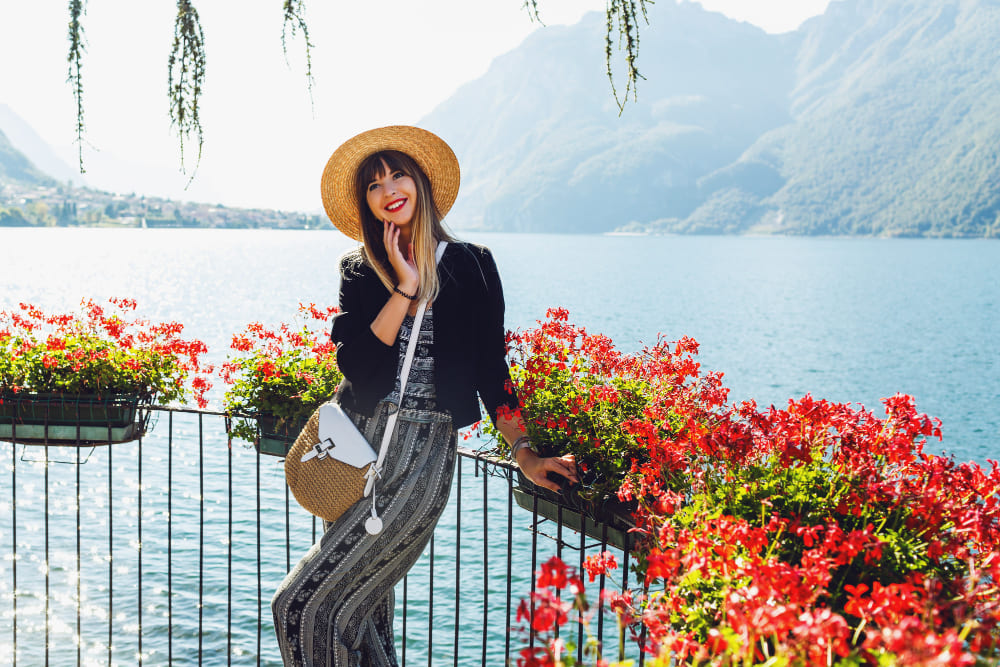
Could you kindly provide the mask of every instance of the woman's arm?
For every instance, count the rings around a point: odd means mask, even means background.
[[[379,290],[383,289],[381,284],[373,274],[369,274],[370,268],[364,266],[363,261],[357,253],[349,253],[342,258],[340,268],[339,313],[335,316],[330,336],[337,347],[337,365],[351,383],[364,378],[379,377],[385,373],[391,373],[398,361],[398,354],[392,344],[387,344],[377,337],[371,328],[372,303],[365,308],[363,303],[372,299],[375,292],[364,287],[374,282]]]
[[[515,393],[511,390],[509,368],[506,361],[506,342],[503,322],[505,306],[499,273],[491,253],[483,247],[479,263],[486,290],[486,299],[479,305],[482,310],[478,361],[479,381],[477,389],[497,428],[510,445],[526,435],[522,419],[517,411],[518,401]],[[515,454],[516,462],[523,472],[534,484],[556,492],[560,491],[559,484],[547,478],[547,472],[554,472],[574,483],[578,482],[574,455],[558,457],[541,457],[529,447],[518,450]]]

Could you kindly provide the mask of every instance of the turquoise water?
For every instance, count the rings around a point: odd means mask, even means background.
[[[901,391],[915,395],[918,409],[943,419],[945,439],[927,448],[982,462],[998,456],[1000,384],[997,349],[1000,320],[1000,243],[980,241],[694,237],[619,237],[474,234],[467,237],[492,247],[505,281],[509,328],[529,326],[551,306],[567,307],[574,322],[609,335],[622,349],[633,350],[663,334],[671,340],[687,334],[700,341],[703,366],[723,372],[733,399],[779,404],[804,394],[878,407],[879,399]],[[334,232],[176,230],[0,229],[0,309],[28,301],[47,310],[72,309],[82,297],[135,297],[145,317],[182,321],[186,335],[205,340],[216,363],[225,357],[231,335],[256,320],[272,324],[291,319],[298,301],[333,305],[337,291],[337,258],[350,244]],[[230,545],[224,499],[231,478],[237,497],[256,497],[255,456],[235,446],[230,479],[222,419],[205,419],[201,426],[207,471],[203,478],[192,464],[200,426],[191,416],[174,417],[174,451],[167,450],[165,413],[142,446],[143,653],[147,664],[165,663],[165,559],[166,466],[183,492],[173,499],[174,658],[189,664],[197,648],[197,583],[203,582],[203,644],[216,647],[225,628],[227,599],[234,598],[234,664],[249,664],[256,649],[256,516],[252,503],[239,504],[233,520],[234,582],[230,590],[223,567]],[[114,579],[114,663],[134,664],[138,600],[138,469],[135,445],[97,450],[80,470],[82,529],[84,663],[107,663],[108,592],[102,587],[110,568]],[[0,554],[10,552],[12,483],[17,479],[18,611],[20,664],[37,664],[43,631],[43,464],[23,463],[9,445],[0,445]],[[75,466],[49,466],[52,650],[75,663],[76,587]],[[425,663],[419,638],[429,622],[435,627],[434,655],[450,655],[453,617],[455,510],[456,493],[439,530],[434,617],[429,619],[425,603],[410,608],[408,662]],[[474,592],[487,581],[492,601],[501,599],[506,583],[504,553],[490,549],[488,572],[482,569],[482,523],[468,508],[489,501],[493,531],[506,508],[505,485],[463,489],[462,582]],[[261,470],[263,545],[262,597],[264,609],[285,569],[283,477],[275,461],[267,460]],[[9,654],[12,563],[0,560],[0,655]],[[515,531],[515,597],[527,591],[529,535],[523,516]],[[311,523],[293,512],[291,562],[311,541]],[[477,633],[483,619],[474,594],[462,607],[460,623]],[[426,600],[430,578],[420,569],[409,583],[410,600]],[[272,665],[277,659],[265,613],[261,660]],[[489,634],[490,647],[503,645],[503,622]],[[197,559],[199,541],[205,544],[207,568]],[[114,521],[116,539],[108,545],[107,521]],[[199,507],[199,487],[203,482],[207,503]],[[214,651],[205,664],[219,664],[222,656]],[[469,659],[479,660],[478,638]]]
[[[900,391],[916,396],[918,409],[943,419],[945,440],[930,447],[982,462],[1000,454],[994,435],[1000,430],[1000,332],[1000,243],[985,241],[738,237],[636,237],[470,234],[467,238],[492,247],[505,282],[508,328],[529,326],[552,306],[568,307],[572,321],[608,335],[622,348],[631,351],[663,334],[671,339],[689,335],[700,341],[703,366],[724,373],[734,401],[753,397],[763,406],[806,394],[878,408],[880,399]],[[338,256],[352,244],[336,232],[192,230],[3,229],[0,234],[4,270],[0,282],[0,308],[27,301],[49,309],[72,308],[83,297],[130,296],[138,300],[141,311],[151,317],[175,319],[186,325],[186,334],[205,340],[217,361],[225,357],[231,335],[252,321],[275,323],[291,319],[297,302],[336,303]]]

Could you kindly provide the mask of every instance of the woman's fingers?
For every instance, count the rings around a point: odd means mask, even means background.
[[[393,258],[401,256],[398,246],[399,229],[389,221],[384,221],[384,237],[383,235],[384,246],[391,262],[395,265]]]
[[[559,483],[548,478],[546,473],[553,472],[565,478],[574,484],[579,482],[576,470],[575,459],[573,455],[567,455],[560,457],[537,458],[533,465],[529,464],[530,470],[521,467],[527,477],[536,485],[557,493],[561,491]]]
[[[549,469],[561,475],[574,483],[578,483],[579,481],[576,470],[575,459],[574,455],[566,455],[561,457],[545,459],[548,463]]]
[[[383,241],[389,261],[396,273],[400,283],[411,283],[419,278],[413,258],[412,244],[410,244],[407,257],[399,246],[400,229],[389,221],[383,221],[384,226]]]
[[[383,244],[391,263],[392,260],[392,250],[395,244],[393,242],[392,225],[387,221],[383,221]]]
[[[547,489],[556,493],[560,493],[560,488],[559,484],[547,478],[545,474],[546,471],[544,467],[540,467],[535,476],[528,478],[536,485]]]

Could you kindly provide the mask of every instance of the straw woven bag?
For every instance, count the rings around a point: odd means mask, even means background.
[[[286,481],[296,500],[307,511],[328,521],[334,521],[363,496],[370,464],[360,468],[328,456],[322,459],[314,458],[302,462],[302,458],[312,451],[319,441],[319,408],[312,415],[287,454],[285,461],[285,471]]]
[[[366,532],[373,535],[382,531],[382,522],[377,514],[374,489],[375,482],[381,475],[384,459],[395,428],[398,411],[391,413],[387,421],[377,459],[374,463],[358,467],[337,459],[337,444],[327,437],[321,444],[320,429],[320,415],[332,406],[324,405],[314,412],[292,446],[285,459],[285,471],[286,481],[295,498],[304,509],[326,521],[335,521],[361,498],[372,495],[371,515],[365,523]],[[400,398],[404,394],[427,302],[423,299],[418,306],[400,376]],[[338,424],[339,431],[347,438],[364,438],[348,421],[346,425]],[[436,259],[439,264],[447,243],[442,241],[437,247]],[[341,413],[343,420],[349,419]]]

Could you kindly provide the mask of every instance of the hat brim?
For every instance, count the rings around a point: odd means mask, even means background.
[[[355,176],[361,163],[372,154],[386,150],[395,150],[407,154],[416,161],[430,181],[434,202],[442,218],[447,214],[457,198],[460,182],[460,171],[458,161],[452,149],[438,136],[426,130],[411,126],[388,126],[363,132],[349,139],[336,149],[327,162],[321,178],[321,194],[325,210],[332,223],[346,235],[356,240],[362,240],[360,217],[355,190]]]

